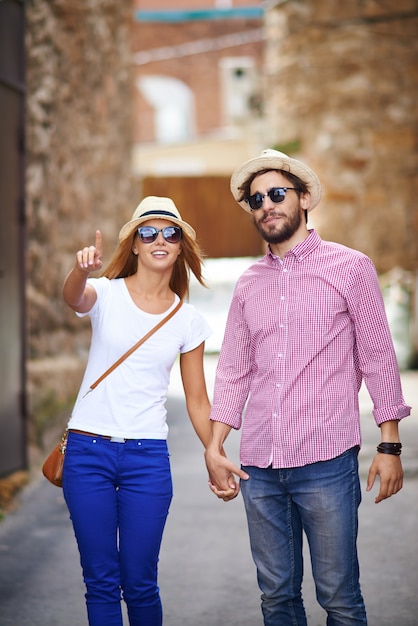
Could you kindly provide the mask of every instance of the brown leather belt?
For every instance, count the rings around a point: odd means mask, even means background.
[[[83,435],[86,436],[100,438],[105,439],[112,442],[123,443],[125,443],[128,439],[124,438],[101,435],[85,431],[74,429],[70,429],[70,432]]]

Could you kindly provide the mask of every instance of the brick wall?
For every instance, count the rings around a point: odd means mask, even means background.
[[[136,78],[153,75],[169,76],[184,82],[192,90],[195,100],[196,137],[218,132],[223,125],[221,102],[221,91],[219,62],[225,57],[250,57],[254,60],[255,66],[260,72],[262,65],[263,41],[253,41],[248,43],[221,48],[186,56],[176,56],[162,61],[154,60],[136,67]],[[177,23],[137,22],[134,29],[134,52],[141,52],[158,49],[167,46],[172,49],[176,46],[190,42],[213,41],[215,46],[217,41],[226,36],[249,32],[261,28],[262,24],[260,19],[230,19],[232,20],[196,21]],[[140,92],[136,90],[136,107],[135,142],[149,142],[155,140],[153,117],[153,109]]]

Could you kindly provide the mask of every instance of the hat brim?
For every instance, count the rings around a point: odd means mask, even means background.
[[[250,213],[252,212],[248,204],[245,200],[239,200],[242,194],[242,188],[251,175],[263,170],[282,170],[290,173],[298,177],[307,185],[310,195],[310,204],[307,211],[311,211],[317,206],[320,201],[322,193],[321,185],[317,176],[309,167],[300,161],[287,156],[272,150],[267,150],[259,156],[249,160],[240,166],[233,172],[230,183],[230,189],[235,199],[244,210]]]
[[[196,231],[186,222],[173,216],[169,215],[154,214],[150,212],[146,216],[142,216],[131,220],[122,227],[119,233],[119,241],[121,242],[132,236],[138,227],[145,222],[156,219],[162,219],[173,223],[181,228],[192,240],[196,240]]]

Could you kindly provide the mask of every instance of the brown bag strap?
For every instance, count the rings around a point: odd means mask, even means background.
[[[115,369],[129,356],[151,337],[154,333],[158,330],[170,319],[175,315],[182,305],[182,301],[181,299],[173,310],[157,324],[145,335],[133,346],[125,353],[111,366],[90,386],[88,390],[83,397],[85,396],[94,389]]]

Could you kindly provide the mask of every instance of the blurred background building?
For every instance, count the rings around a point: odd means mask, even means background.
[[[252,224],[235,203],[229,191],[229,176],[234,164],[259,152],[266,142],[262,95],[263,58],[265,37],[263,6],[251,0],[218,1],[184,0],[175,3],[149,0],[135,0],[133,50],[135,73],[135,118],[133,158],[133,173],[140,182],[142,195],[166,195],[173,198],[186,218],[192,222],[199,234],[203,248],[209,257],[255,255],[261,252],[261,244],[254,236]],[[222,214],[221,223],[213,215]]]
[[[226,276],[224,258],[231,258],[230,288],[241,259],[257,256],[264,250],[248,215],[232,200],[228,181],[235,166],[269,146],[280,149],[310,164],[323,183],[324,198],[310,219],[322,236],[361,250],[372,258],[380,274],[401,368],[414,366],[417,357],[418,179],[418,0],[305,0],[255,1],[247,0],[135,0],[131,3],[112,0],[3,0],[0,4],[0,208],[2,220],[0,255],[0,372],[3,382],[0,394],[0,477],[26,467],[39,453],[54,425],[60,430],[81,378],[89,340],[89,323],[77,320],[61,301],[61,285],[74,260],[75,250],[91,241],[98,226],[103,230],[106,255],[114,249],[120,225],[129,218],[142,195],[170,195],[197,231],[208,260],[216,308],[223,308],[215,281]]]

